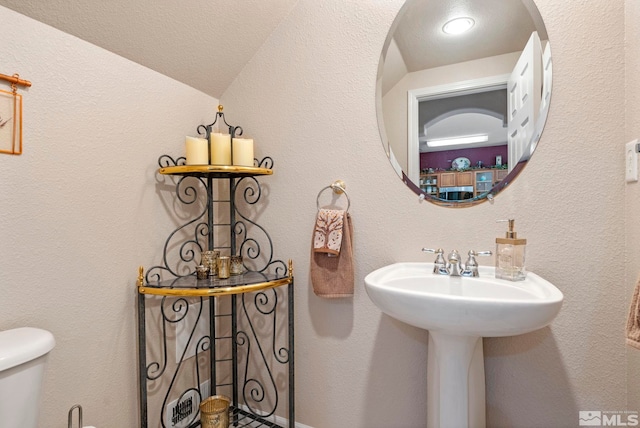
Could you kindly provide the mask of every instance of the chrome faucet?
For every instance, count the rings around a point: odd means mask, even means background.
[[[433,273],[441,275],[455,276],[478,277],[478,265],[475,259],[476,256],[488,256],[493,253],[490,251],[485,251],[477,252],[471,249],[468,254],[468,258],[465,263],[464,269],[460,270],[461,259],[457,250],[452,250],[447,257],[447,261],[443,258],[444,251],[442,248],[434,249],[423,248],[422,252],[432,253],[436,254],[436,258],[434,262],[434,266]]]
[[[460,272],[459,267],[461,260],[460,256],[457,250],[452,250],[447,257],[448,261],[448,276],[460,276]]]

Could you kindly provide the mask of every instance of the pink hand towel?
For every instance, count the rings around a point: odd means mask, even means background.
[[[635,287],[630,307],[626,328],[626,343],[631,346],[640,349],[640,279]]]
[[[315,227],[314,230],[311,252],[310,270],[312,286],[315,294],[321,297],[328,298],[353,297],[354,288],[353,242],[352,242],[353,230],[349,213],[344,213],[343,217],[342,240],[339,253],[332,257],[325,252],[317,252],[314,247],[315,237]]]

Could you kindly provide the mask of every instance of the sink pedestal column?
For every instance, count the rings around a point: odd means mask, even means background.
[[[427,420],[427,428],[485,428],[486,424],[485,409],[485,390],[483,342],[481,337],[456,335],[435,331],[429,331],[428,361]]]

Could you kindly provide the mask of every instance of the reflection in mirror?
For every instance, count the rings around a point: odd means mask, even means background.
[[[551,57],[547,34],[540,16],[532,0],[485,0],[478,2],[407,0],[393,24],[382,52],[379,68],[377,97],[379,125],[384,147],[393,166],[406,184],[418,194],[435,203],[450,206],[470,206],[496,195],[516,177],[535,150],[547,117],[551,91]],[[467,31],[459,34],[445,34],[445,24],[462,17],[466,18]]]

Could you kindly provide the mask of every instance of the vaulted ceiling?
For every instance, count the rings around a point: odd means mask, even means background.
[[[401,20],[397,24],[394,36],[409,72],[413,72],[426,69],[519,51],[525,46],[532,32],[537,30],[541,40],[547,40],[547,35],[536,7],[528,0],[483,0],[479,1],[459,0],[433,1],[413,0],[407,1]],[[454,36],[445,34],[442,30],[443,24],[455,17],[472,17],[477,25],[466,34]]]
[[[188,0],[0,0],[1,5],[75,36],[191,86],[218,99],[282,20],[290,13],[297,0]]]
[[[19,0],[0,0],[0,5],[18,12],[96,45],[184,83],[218,99],[278,25],[292,10],[298,0]],[[468,60],[471,52],[475,58],[520,50],[534,27],[545,28],[529,18],[530,0],[493,0],[471,1],[467,0],[419,1],[408,2],[409,9],[402,24],[396,31],[396,39],[410,71]],[[474,34],[471,42],[444,38],[440,30],[445,17],[463,13],[475,17],[481,32]],[[412,63],[411,58],[419,59]]]

